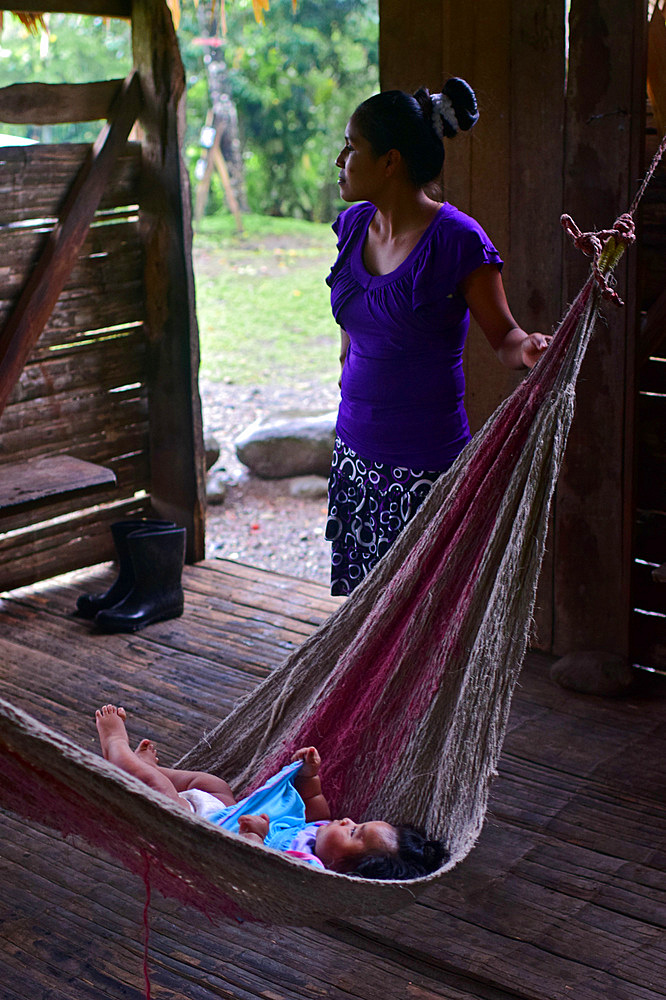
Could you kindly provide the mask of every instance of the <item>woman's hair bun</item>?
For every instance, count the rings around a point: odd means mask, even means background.
[[[475,93],[466,81],[460,78],[452,77],[444,84],[443,93],[450,100],[456,115],[459,130],[466,131],[472,128],[478,120],[479,114]]]
[[[440,94],[429,95],[432,112],[432,121],[433,127],[440,138],[452,138],[460,131],[466,131],[472,128],[478,120],[479,116],[475,94],[471,87],[462,78],[450,78],[445,84]],[[423,90],[414,96],[422,98]]]

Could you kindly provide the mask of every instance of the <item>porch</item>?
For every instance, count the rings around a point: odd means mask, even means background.
[[[313,1000],[319,998],[489,1000],[654,1000],[666,997],[666,875],[665,685],[662,677],[641,672],[633,695],[617,702],[563,692],[548,679],[550,657],[534,651],[528,657],[514,700],[504,751],[484,831],[469,857],[411,908],[392,916],[348,923],[331,921],[317,930],[231,923],[215,927],[202,915],[155,896],[151,901],[149,966],[154,999]],[[97,747],[93,711],[105,700],[124,704],[132,741],[147,735],[159,744],[163,763],[172,763],[333,611],[339,602],[320,585],[219,559],[185,567],[186,609],[182,618],[151,626],[135,636],[97,634],[91,624],[71,615],[79,592],[103,589],[114,577],[108,563],[5,594],[0,602],[0,696],[86,747]],[[0,934],[3,995],[8,1000],[142,998],[144,884],[102,855],[4,812],[0,818],[2,892]]]

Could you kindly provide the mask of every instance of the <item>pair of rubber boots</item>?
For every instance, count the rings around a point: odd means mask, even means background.
[[[116,522],[110,526],[118,558],[119,570],[117,578],[106,593],[80,596],[77,601],[77,611],[80,616],[94,621],[104,632],[135,632],[150,624],[180,616],[184,608],[184,596],[181,582],[185,553],[186,530],[169,521],[144,519]]]

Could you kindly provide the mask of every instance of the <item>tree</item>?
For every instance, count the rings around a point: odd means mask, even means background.
[[[15,17],[5,17],[0,43],[0,88],[19,82],[61,83],[84,82],[103,79],[124,78],[132,67],[131,30],[128,22],[79,15],[47,14],[43,16],[44,27],[33,33]],[[36,129],[26,126],[1,127],[3,132],[39,139],[45,142],[93,142],[99,132],[98,123],[46,126]],[[89,58],[92,50],[96,58]]]
[[[273,0],[269,23],[265,28],[249,17],[237,16],[250,8],[249,0],[236,0],[227,24],[227,32],[207,65],[224,63],[226,72],[216,71],[237,111],[243,148],[248,203],[253,210],[265,214],[298,216],[318,220],[332,218],[338,198],[333,162],[342,143],[346,121],[359,100],[378,87],[378,63],[377,52],[378,16],[376,0],[301,0],[295,15],[291,0]],[[205,54],[195,45],[198,26],[189,7],[183,11],[179,32],[190,85],[188,120],[192,129],[203,123],[201,105],[204,94],[200,84],[207,78]],[[190,133],[192,142],[198,144],[198,136]]]
[[[220,0],[201,0],[183,6],[177,29],[188,80],[188,158],[193,172],[202,154],[201,136],[204,126],[221,127],[221,147],[240,203],[259,213],[325,220],[332,218],[339,203],[334,160],[342,144],[345,123],[358,101],[378,88],[378,0],[300,0],[295,12],[292,0],[273,0],[267,24],[256,23],[268,6],[263,0],[228,0],[226,34],[222,31]],[[45,29],[33,38],[15,18],[7,18],[0,41],[0,87],[22,81],[69,82],[126,76],[132,65],[130,28],[126,22],[77,15],[45,14]],[[49,141],[93,141],[99,129],[96,123],[55,127],[36,136]],[[208,207],[215,211],[224,201],[218,189]],[[14,134],[29,135],[29,128],[12,127]],[[180,13],[171,0],[176,21]]]

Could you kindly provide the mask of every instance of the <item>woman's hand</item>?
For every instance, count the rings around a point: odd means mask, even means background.
[[[536,332],[526,336],[520,343],[521,353],[523,363],[527,368],[532,368],[547,349],[553,339],[551,335],[546,335]]]
[[[318,775],[321,765],[321,758],[316,748],[312,746],[299,749],[292,757],[292,762],[302,761],[302,766],[298,776],[303,778],[314,777]]]

